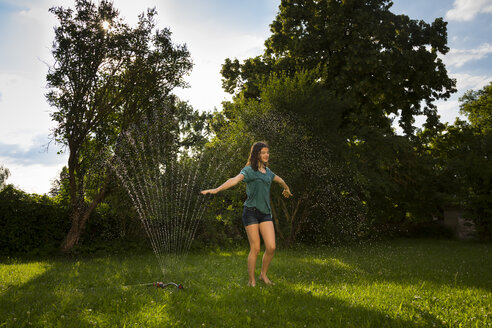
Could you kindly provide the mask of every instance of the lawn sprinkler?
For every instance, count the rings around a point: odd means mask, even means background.
[[[173,282],[166,283],[160,282],[154,282],[153,285],[154,287],[159,288],[164,288],[171,285],[175,286],[178,290],[182,290],[183,288],[182,284],[177,284]]]
[[[184,288],[182,284],[177,284],[173,282],[166,283],[162,282],[154,282],[152,283],[144,283],[132,285],[126,285],[123,287],[127,287],[146,286],[153,286],[157,288],[164,288],[168,286],[174,286],[178,289],[176,290],[183,290]]]

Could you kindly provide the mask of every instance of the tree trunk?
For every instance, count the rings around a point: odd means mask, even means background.
[[[61,246],[61,251],[62,253],[66,253],[70,252],[74,245],[78,243],[80,236],[81,232],[79,227],[80,217],[80,211],[78,210],[73,210],[72,208],[72,225]]]
[[[306,205],[305,207],[302,214],[297,222],[296,226],[292,228],[293,230],[290,236],[288,243],[290,245],[296,240],[297,236],[301,229],[303,223],[307,217],[308,213],[308,208]]]
[[[72,225],[61,246],[61,250],[64,254],[70,252],[74,245],[78,243],[80,236],[81,231],[79,226],[80,218],[81,213],[83,210],[80,205],[79,197],[77,197],[77,183],[75,175],[75,171],[77,170],[77,166],[76,148],[73,142],[69,140],[69,150],[68,169],[69,177],[70,199],[71,213]]]
[[[271,204],[272,213],[276,229],[276,231],[278,234],[281,240],[284,241],[285,238],[280,228],[280,225],[278,217],[272,198],[270,202]]]
[[[281,206],[282,204],[282,209],[286,218],[287,223],[291,224],[290,225],[289,237],[288,238],[285,242],[285,247],[290,247],[292,244],[292,236],[294,227],[294,223],[296,219],[296,215],[299,207],[302,200],[302,198],[298,198],[296,206],[292,214],[291,213],[290,214],[285,201],[281,198],[280,197]]]
[[[72,208],[72,225],[61,246],[61,251],[64,253],[69,253],[78,242],[87,222],[87,221],[91,214],[97,206],[105,197],[108,189],[109,183],[109,175],[108,175],[104,184],[99,193],[88,207],[74,205],[76,206]]]
[[[282,208],[286,217],[288,223],[290,223],[290,232],[288,237],[285,243],[286,247],[290,247],[294,243],[304,221],[307,216],[308,211],[307,210],[307,205],[303,202],[309,198],[309,193],[305,192],[298,199],[294,209],[292,213],[289,212],[286,202],[282,199],[281,199]],[[304,204],[304,209],[300,217],[298,214],[299,210]]]

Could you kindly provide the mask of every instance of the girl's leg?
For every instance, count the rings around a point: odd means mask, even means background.
[[[260,232],[265,244],[265,252],[263,256],[262,263],[260,278],[262,280],[267,284],[272,284],[272,282],[268,279],[267,274],[268,268],[271,261],[274,255],[275,250],[276,246],[275,239],[275,233],[273,223],[272,221],[267,221],[259,224],[259,228]]]
[[[257,257],[260,250],[260,242],[259,229],[258,224],[253,224],[245,226],[250,246],[250,251],[248,257],[248,264],[249,286],[256,286],[255,276],[255,272]]]

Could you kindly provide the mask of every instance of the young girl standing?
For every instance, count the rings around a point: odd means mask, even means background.
[[[276,175],[268,168],[269,152],[269,146],[263,142],[257,142],[252,146],[248,161],[246,165],[237,176],[229,179],[222,185],[214,189],[204,190],[200,192],[203,194],[215,194],[221,191],[229,188],[244,180],[246,184],[247,199],[244,204],[242,220],[246,230],[250,246],[250,251],[248,257],[248,264],[249,286],[256,286],[255,273],[256,260],[260,250],[260,232],[265,244],[265,251],[262,261],[261,273],[259,277],[265,284],[271,285],[273,284],[267,276],[268,267],[274,255],[276,245],[275,242],[275,232],[272,218],[270,202],[270,188],[272,180],[278,183],[284,188],[282,195],[287,198],[292,196],[289,188],[282,178]]]

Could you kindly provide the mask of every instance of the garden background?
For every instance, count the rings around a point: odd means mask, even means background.
[[[29,194],[8,183],[9,167],[0,166],[0,250],[3,260],[2,287],[3,317],[8,325],[55,325],[77,315],[80,326],[90,323],[126,325],[126,321],[90,312],[83,316],[72,311],[85,300],[103,314],[117,305],[101,302],[103,282],[120,281],[116,294],[145,309],[150,299],[177,307],[162,319],[147,319],[156,308],[123,317],[136,323],[197,325],[202,310],[209,314],[208,325],[227,325],[214,315],[226,312],[224,305],[230,300],[222,286],[235,286],[238,299],[253,297],[261,303],[302,290],[303,296],[290,307],[298,306],[317,293],[335,305],[324,307],[322,318],[309,322],[307,318],[318,314],[290,316],[285,323],[317,325],[334,320],[332,324],[360,326],[409,326],[490,324],[490,242],[492,238],[492,164],[492,81],[479,90],[469,90],[460,98],[459,109],[462,116],[453,123],[442,123],[435,102],[450,98],[456,91],[456,80],[450,77],[441,56],[448,52],[447,22],[442,18],[427,22],[392,13],[390,1],[281,0],[261,55],[243,60],[228,57],[221,66],[222,88],[233,96],[218,110],[201,112],[175,95],[175,89],[186,86],[185,78],[194,65],[186,45],[173,43],[171,30],[156,23],[157,11],[151,8],[139,16],[137,25],[128,25],[112,2],[77,0],[72,7],[51,7],[50,12],[58,19],[51,51],[54,61],[48,69],[46,97],[55,126],[51,132],[52,146],[67,156],[67,163],[47,195]],[[198,269],[210,283],[196,282],[185,307],[178,305],[180,296],[136,291],[125,294],[126,287],[156,274],[149,258],[134,254],[147,254],[151,247],[129,195],[111,168],[123,134],[152,117],[164,129],[159,141],[175,164],[184,166],[204,154],[216,154],[209,165],[216,168],[222,182],[237,174],[245,164],[253,141],[263,140],[271,144],[269,167],[286,181],[295,197],[283,200],[279,186],[272,186],[271,201],[279,251],[279,288],[252,294],[236,286],[240,279],[223,283],[206,269],[230,258],[216,273],[235,277],[233,265],[247,244],[240,218],[245,197],[245,184],[211,197],[193,239],[190,256],[176,274],[183,277]],[[389,295],[381,292],[376,311],[364,309],[370,302],[364,299],[351,322],[352,305],[339,303],[348,287],[352,294],[370,294],[367,288],[377,283],[379,275],[398,284],[393,293],[403,293],[397,307],[385,305]],[[473,303],[463,316],[435,311],[439,307],[411,305],[412,311],[401,313],[409,296],[419,301],[423,297],[412,288],[420,284],[427,301],[446,298],[446,307],[456,309],[465,301]],[[459,210],[461,220],[469,227],[471,243],[454,243],[457,231],[444,223],[449,210]],[[56,305],[58,296],[67,307],[61,310],[37,312],[33,291],[40,283],[42,295]],[[286,265],[298,258],[313,270],[298,286],[285,277],[295,275],[295,268]],[[176,311],[194,311],[190,322],[168,317]],[[455,291],[438,290],[453,281],[463,295],[451,297]],[[470,255],[473,269],[460,280],[462,263],[467,262]],[[243,325],[268,319],[241,314]],[[327,277],[333,274],[343,280],[343,293]],[[127,273],[115,274],[123,253],[131,257],[122,264]],[[90,279],[91,265],[110,270]],[[207,310],[211,290],[218,289],[216,303]],[[408,266],[407,258],[427,264],[414,270]],[[325,316],[329,308],[337,309],[338,317]],[[205,307],[193,310],[195,300]],[[424,117],[424,124],[416,126],[416,119]],[[131,272],[133,267],[145,268],[140,273]],[[9,300],[17,299],[24,304],[20,307]],[[362,278],[362,287],[353,284]],[[401,286],[412,285],[411,292]]]

